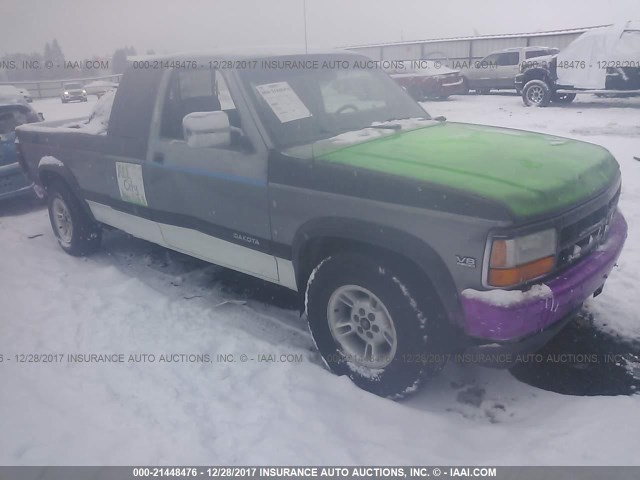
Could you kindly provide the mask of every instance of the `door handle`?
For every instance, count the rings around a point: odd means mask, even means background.
[[[160,152],[156,152],[153,157],[153,160],[154,162],[162,164],[164,161],[164,154]]]

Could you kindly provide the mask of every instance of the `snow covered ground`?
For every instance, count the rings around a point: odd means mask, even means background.
[[[101,253],[83,260],[65,255],[53,238],[46,209],[27,201],[0,204],[0,355],[0,464],[38,465],[101,464],[559,464],[639,464],[640,395],[573,396],[550,392],[516,379],[511,373],[451,364],[435,382],[408,400],[396,402],[378,398],[327,372],[313,349],[311,338],[295,310],[295,296],[278,287],[192,259],[116,232],[106,233]],[[640,100],[607,100],[586,96],[563,108],[527,109],[515,95],[466,96],[423,104],[434,115],[444,115],[453,120],[529,129],[572,137],[604,145],[616,155],[623,171],[624,189],[620,203],[630,225],[627,246],[602,295],[589,303],[580,327],[583,337],[614,339],[621,348],[638,351],[640,324],[637,309],[640,255],[640,162],[632,157],[640,157]],[[95,99],[86,104],[62,104],[56,99],[33,102],[48,120],[72,118],[89,113]],[[609,376],[584,365],[568,369],[561,365],[545,371],[569,376],[562,384],[592,383],[597,372],[601,393],[607,393]],[[125,363],[95,364],[68,363],[66,353],[124,354]],[[33,353],[65,354],[59,363],[20,363],[16,355]],[[292,362],[260,362],[261,355],[293,354]],[[210,362],[190,361],[189,355],[209,355]],[[535,365],[516,377],[536,378]],[[235,363],[219,361],[217,355],[234,354]],[[160,362],[160,355],[170,356],[179,362]],[[127,362],[130,354],[138,355],[139,362]]]

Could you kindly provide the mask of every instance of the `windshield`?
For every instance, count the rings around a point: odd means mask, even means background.
[[[64,87],[66,89],[81,89],[84,87],[79,83],[68,83],[70,84],[65,84]]]
[[[347,132],[364,129],[375,123],[411,118],[429,118],[428,114],[382,71],[377,69],[353,68],[359,60],[355,60],[350,56],[346,61],[343,56],[339,61],[344,68],[333,69],[330,62],[325,64],[320,59],[319,68],[309,69],[254,69],[238,71],[250,94],[260,117],[279,147],[286,147],[311,143]]]

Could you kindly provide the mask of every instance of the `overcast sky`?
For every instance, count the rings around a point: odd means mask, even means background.
[[[153,48],[157,53],[259,45],[304,46],[303,0],[54,0],[2,0],[2,26],[0,30],[0,54],[43,52],[44,43],[57,37],[67,60],[78,60],[95,55],[111,55],[116,48],[133,45],[139,54]],[[640,0],[307,0],[308,43],[312,47],[325,47],[478,34],[493,34],[538,31],[605,24],[630,19],[640,19]]]

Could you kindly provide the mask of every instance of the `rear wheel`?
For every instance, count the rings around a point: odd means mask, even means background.
[[[356,253],[342,253],[323,260],[312,274],[307,287],[307,315],[312,336],[327,366],[337,375],[347,375],[356,385],[377,395],[396,398],[417,390],[420,383],[435,375],[444,364],[444,355],[437,355],[438,348],[442,348],[442,335],[436,321],[440,307],[435,293],[418,287],[421,283],[415,281],[410,274],[397,267],[391,268],[386,263]]]
[[[532,80],[527,82],[522,91],[522,98],[526,106],[547,107],[550,104],[552,92],[547,83],[541,80]]]
[[[99,224],[94,221],[83,208],[80,202],[66,184],[61,181],[55,181],[47,189],[49,204],[49,215],[54,234],[63,250],[73,256],[81,256],[91,254],[99,248],[102,234]]]

